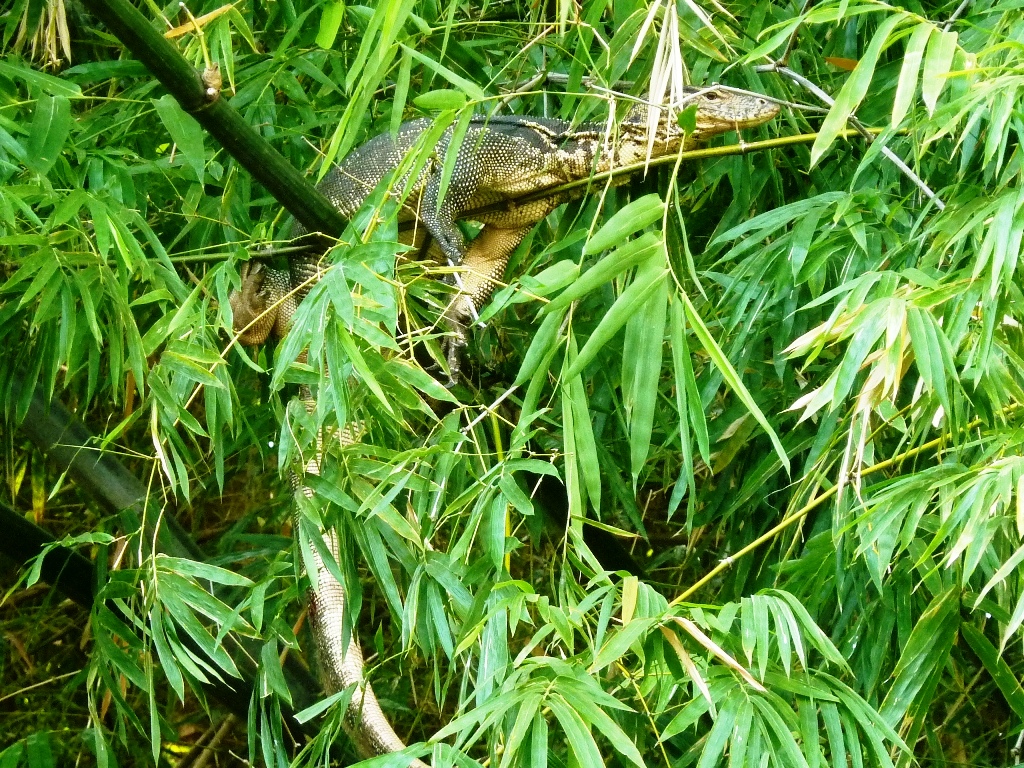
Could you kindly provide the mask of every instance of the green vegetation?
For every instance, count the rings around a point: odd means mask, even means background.
[[[20,0],[0,24],[0,388],[4,405],[4,502],[94,560],[100,598],[88,616],[35,583],[39,573],[6,560],[0,663],[0,766],[194,764],[208,743],[220,764],[322,765],[340,730],[338,706],[309,709],[278,660],[308,652],[285,478],[320,429],[360,423],[361,442],[331,452],[314,504],[303,505],[299,531],[318,518],[336,525],[350,560],[342,565],[374,685],[397,728],[435,766],[769,766],[1014,765],[1024,718],[1023,428],[1024,309],[1017,268],[1024,228],[1024,15],[1011,0],[895,5],[831,0],[819,4],[679,2],[437,4],[434,0],[382,0],[375,6],[283,0],[188,6],[204,30],[175,29],[174,44],[197,67],[219,62],[225,100],[296,167],[312,176],[367,138],[414,116],[433,116],[439,129],[481,112],[606,121],[612,89],[661,100],[684,83],[724,83],[797,104],[752,133],[724,137],[731,150],[657,165],[621,188],[598,183],[587,197],[558,209],[526,239],[464,353],[464,380],[446,391],[441,313],[452,295],[441,267],[406,257],[384,197],[346,230],[286,341],[255,350],[233,343],[227,297],[255,248],[287,239],[287,215],[82,5]],[[46,462],[19,427],[33,396],[65,402],[150,491],[146,525],[96,506],[74,475]],[[583,538],[591,526],[618,531],[646,576],[609,579]],[[538,472],[564,477],[570,522],[553,525],[529,497]],[[233,720],[199,683],[254,673],[248,712]],[[203,558],[153,548],[153,529],[174,517],[201,546]],[[160,31],[189,23],[178,2],[143,7]],[[299,710],[318,738],[295,747],[281,708]],[[310,415],[293,399],[298,382],[316,387],[319,408]]]

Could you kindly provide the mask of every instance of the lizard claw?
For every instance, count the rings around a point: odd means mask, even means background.
[[[239,341],[244,344],[261,344],[266,340],[274,326],[276,318],[276,312],[267,312],[270,301],[271,285],[267,278],[267,267],[257,260],[244,263],[240,271],[242,283],[240,289],[232,291],[229,300],[233,317],[233,329],[238,335]]]
[[[446,342],[446,355],[449,372],[449,379],[445,386],[450,389],[457,385],[459,381],[461,370],[461,361],[462,351],[467,345],[464,329],[461,328],[457,329],[452,329],[454,335]]]
[[[444,345],[449,372],[449,381],[447,385],[450,389],[458,383],[461,367],[462,353],[468,343],[467,326],[478,318],[476,308],[471,298],[464,293],[460,293],[454,299],[444,314],[443,323],[449,333]]]

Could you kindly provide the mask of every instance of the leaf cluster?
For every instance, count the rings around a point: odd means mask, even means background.
[[[0,753],[0,765],[47,765],[83,753],[100,765],[162,760],[182,721],[206,707],[201,682],[242,675],[232,638],[255,640],[259,649],[244,750],[271,765],[326,763],[348,693],[306,709],[299,718],[324,724],[319,738],[293,748],[282,728],[281,705],[296,705],[278,657],[310,646],[294,626],[304,585],[299,552],[283,535],[292,500],[279,474],[309,457],[320,435],[347,430],[359,440],[328,441],[329,461],[293,524],[301,543],[325,522],[337,529],[346,556],[338,564],[375,687],[404,735],[432,749],[432,765],[887,766],[940,760],[1007,765],[1024,709],[1022,670],[1024,485],[1019,418],[1023,342],[1018,260],[1024,228],[1021,168],[1021,18],[1017,4],[753,3],[489,3],[476,7],[427,1],[254,3],[189,6],[204,34],[187,29],[177,4],[148,9],[198,67],[209,54],[225,72],[223,97],[299,168],[318,174],[368,137],[427,114],[438,134],[482,111],[614,122],[609,90],[668,94],[683,79],[749,88],[791,104],[822,105],[811,85],[832,96],[824,118],[794,107],[742,140],[808,133],[807,143],[659,166],[622,187],[600,184],[538,225],[515,255],[466,352],[464,381],[451,391],[440,385],[448,269],[407,258],[387,196],[375,195],[330,252],[286,339],[257,351],[232,339],[228,295],[255,246],[286,241],[290,225],[273,202],[87,14],[71,17],[74,65],[50,74],[16,52],[17,19],[6,19],[0,88],[0,379],[17,370],[28,386],[5,400],[5,434],[13,435],[33,390],[68,401],[150,486],[161,516],[176,516],[202,539],[206,561],[160,555],[145,536],[83,506],[72,541],[93,554],[104,588],[90,618],[89,658],[66,692],[87,702],[76,740],[59,744],[45,725]],[[43,519],[69,483],[14,437],[3,441],[10,502]],[[615,533],[645,570],[643,578],[606,573],[590,530]],[[554,506],[537,491],[539,476],[558,476],[566,489]],[[871,143],[841,134],[853,117],[877,130]],[[297,384],[316,391],[315,410],[294,400]]]

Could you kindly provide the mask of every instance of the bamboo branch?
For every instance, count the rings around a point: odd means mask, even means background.
[[[337,236],[344,230],[347,221],[315,187],[263,138],[222,98],[211,70],[207,70],[206,78],[181,56],[175,45],[154,28],[142,13],[126,0],[84,0],[85,4],[170,92],[183,108],[207,131],[308,230]]]
[[[103,447],[102,443],[56,399],[46,402],[37,389],[32,394],[20,430],[55,465],[58,473],[68,475],[104,508],[120,517],[122,526],[127,532],[140,531],[148,544],[155,544],[155,549],[170,555],[202,561],[205,557],[201,549],[171,515],[154,512],[161,507],[150,496],[145,486]],[[223,640],[244,679],[237,681],[227,679],[203,684],[203,689],[241,718],[247,718],[251,696],[256,680],[256,670],[250,660],[260,659],[260,642],[231,633]],[[47,581],[86,609],[92,608],[97,583],[91,562],[76,553],[58,549],[48,554],[43,564],[42,575]],[[54,539],[6,505],[0,505],[0,551],[21,563],[26,563]],[[308,671],[290,655],[283,663],[282,669],[291,694],[294,710],[281,701],[282,712],[295,733],[313,734],[308,727],[294,719],[294,713],[317,701],[319,687]],[[16,371],[10,382],[13,386],[8,402],[18,402],[27,384]],[[190,649],[205,657],[197,645]],[[187,634],[179,633],[181,639],[187,642]]]

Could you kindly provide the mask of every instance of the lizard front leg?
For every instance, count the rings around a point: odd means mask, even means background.
[[[444,254],[450,267],[461,265],[467,252],[467,246],[462,233],[455,221],[478,188],[471,168],[461,158],[456,164],[443,200],[439,201],[441,168],[430,169],[417,205],[416,216],[425,226],[435,242]]]
[[[452,383],[457,380],[460,369],[460,352],[466,345],[466,327],[476,319],[479,310],[490,297],[498,281],[502,278],[510,256],[532,227],[532,222],[529,226],[516,228],[502,228],[488,223],[470,243],[460,270],[461,280],[459,291],[444,313],[444,320],[453,333],[447,348],[447,357]]]

